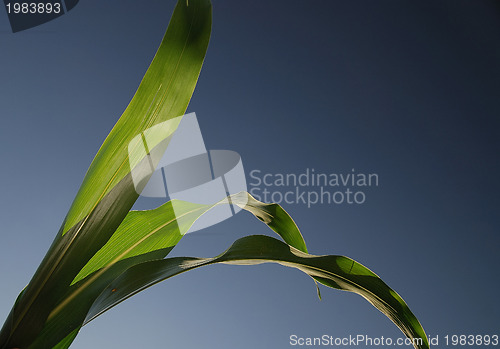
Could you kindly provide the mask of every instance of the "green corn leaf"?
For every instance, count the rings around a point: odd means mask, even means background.
[[[209,40],[211,28],[211,5],[209,0],[191,0],[188,7],[185,1],[180,0],[177,4],[162,43],[131,102],[103,144],[93,161],[61,228],[47,254],[30,282],[12,310],[0,333],[0,349],[7,349],[15,347],[27,348],[44,326],[48,316],[68,291],[70,284],[95,253],[106,243],[126,216],[138,196],[131,177],[128,146],[136,136],[156,125],[184,114],[195,87],[205,55]],[[175,130],[175,126],[156,140],[154,145],[165,146],[162,142]]]
[[[73,285],[67,301],[58,312],[52,314],[40,336],[30,349],[45,349],[47,343],[56,343],[67,335],[69,330],[76,329],[132,295],[156,283],[185,271],[205,265],[217,263],[242,264],[254,264],[272,262],[297,268],[309,275],[316,281],[330,287],[357,293],[365,298],[390,319],[410,338],[422,338],[422,342],[416,348],[428,348],[424,333],[420,324],[400,296],[391,289],[375,274],[360,264],[348,258],[340,256],[313,256],[306,253],[305,244],[298,228],[289,215],[278,204],[265,204],[256,200],[246,193],[240,193],[231,197],[231,201],[252,213],[282,237],[289,244],[264,236],[250,237],[238,240],[229,250],[215,258],[177,258],[163,259],[182,236],[174,223],[163,214],[169,213],[174,215],[168,203],[154,210],[129,213],[130,222],[124,221],[123,225],[130,229],[129,233],[137,235],[136,242],[153,232],[163,236],[164,244],[152,244],[145,254],[134,254],[127,258],[123,258],[124,247],[111,242],[103,257],[110,254],[119,261],[103,265],[93,264],[92,268],[97,268],[95,273],[84,277]],[[205,207],[191,217],[192,222],[209,209]],[[193,205],[186,203],[186,212],[192,211]],[[124,250],[130,250],[130,239]],[[154,224],[148,225],[149,218],[153,219]],[[161,211],[162,220],[157,218]],[[118,228],[116,234],[123,234]]]
[[[425,349],[429,346],[424,330],[417,319],[402,298],[369,269],[351,259],[341,256],[314,256],[303,252],[276,239],[267,236],[257,235],[239,239],[230,248],[220,255],[214,258],[201,258],[179,257],[147,262],[132,267],[110,284],[94,303],[90,311],[91,318],[96,316],[126,299],[150,286],[176,275],[199,267],[218,263],[244,265],[248,265],[272,262],[298,269],[324,284],[333,288],[357,293],[363,297],[395,323],[408,338],[414,340],[414,347],[418,349]]]

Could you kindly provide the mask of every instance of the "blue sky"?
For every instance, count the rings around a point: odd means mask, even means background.
[[[500,129],[498,95],[500,91],[500,8],[494,0],[378,1],[214,1],[212,37],[202,72],[188,111],[196,112],[208,149],[231,149],[241,154],[247,175],[253,170],[269,173],[299,174],[310,168],[322,173],[378,173],[380,185],[366,189],[366,202],[360,205],[300,204],[283,205],[300,227],[312,254],[344,254],[368,266],[404,297],[431,337],[461,334],[499,334],[497,289],[499,230],[499,143]],[[176,2],[172,1],[110,1],[82,0],[69,14],[28,31],[12,34],[4,10],[0,15],[0,139],[2,199],[0,203],[0,316],[6,317],[16,296],[29,280],[58,229],[92,159],[104,139],[132,97],[159,44]],[[327,334],[339,337],[361,334],[398,338],[403,336],[394,325],[359,296],[323,288],[323,301],[317,300],[314,284],[302,273],[273,264],[250,267],[214,266],[184,274],[137,295],[85,327],[71,348],[290,348],[289,335],[312,337]],[[201,232],[187,236],[174,250],[173,255],[212,256],[221,252],[240,236],[268,233],[264,224],[241,212],[236,217]]]

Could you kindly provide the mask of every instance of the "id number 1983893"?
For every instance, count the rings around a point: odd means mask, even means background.
[[[445,335],[444,338],[446,346],[497,346],[499,343],[499,335]]]
[[[62,12],[61,3],[56,2],[52,3],[22,2],[14,2],[12,3],[7,3],[6,6],[7,11],[10,15],[11,13],[18,14],[58,14]]]

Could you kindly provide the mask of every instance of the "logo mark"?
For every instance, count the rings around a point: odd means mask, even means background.
[[[241,158],[238,153],[228,150],[211,150],[207,151],[195,113],[191,113],[184,116],[171,119],[150,128],[133,138],[128,146],[129,160],[132,178],[136,192],[143,197],[160,198],[169,198],[172,202],[173,209],[178,220],[182,218],[180,213],[182,205],[186,202],[204,205],[213,205],[212,209],[205,213],[190,227],[189,232],[197,231],[216,224],[231,217],[239,211],[246,202],[240,195],[237,204],[233,204],[228,197],[243,191],[247,191],[246,179]]]

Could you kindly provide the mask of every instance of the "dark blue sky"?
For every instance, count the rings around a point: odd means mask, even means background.
[[[247,175],[256,169],[264,173],[300,174],[308,168],[323,173],[378,173],[380,186],[366,189],[366,202],[361,205],[284,205],[300,227],[312,254],[342,254],[358,260],[378,274],[408,302],[429,335],[494,334],[498,329],[499,208],[500,95],[500,6],[495,0],[366,1],[228,1],[214,0],[213,33],[204,66],[188,112],[196,112],[209,149],[231,149],[241,154]],[[174,6],[174,1],[110,1],[82,0],[71,12],[47,24],[12,35],[5,12],[0,13],[0,141],[2,197],[0,204],[1,239],[0,254],[0,315],[5,318],[18,292],[25,286],[51,242],[99,146],[132,97],[159,44]],[[361,334],[398,338],[403,336],[397,328],[359,296],[323,288],[323,301],[318,301],[313,283],[300,272],[273,265],[249,267],[217,266],[179,276],[138,295],[84,327],[73,348],[289,348],[288,336],[344,336]],[[174,251],[174,255],[211,256],[223,251],[236,237],[267,232],[264,225],[243,212],[230,220],[185,238]]]

